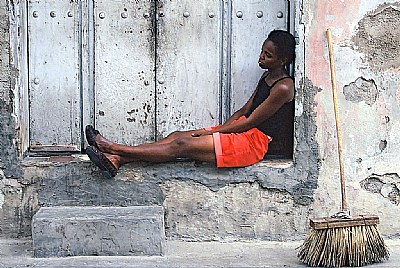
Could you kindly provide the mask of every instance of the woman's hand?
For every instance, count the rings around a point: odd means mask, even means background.
[[[195,132],[190,135],[193,137],[199,137],[207,135],[211,135],[214,133],[211,131],[202,131],[200,132]]]

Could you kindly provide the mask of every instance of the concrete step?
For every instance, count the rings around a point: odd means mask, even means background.
[[[159,256],[164,253],[165,236],[164,229],[164,215],[162,206],[134,206],[132,207],[43,207],[34,215],[32,225],[32,235],[34,256],[42,258],[53,257],[80,256]]]

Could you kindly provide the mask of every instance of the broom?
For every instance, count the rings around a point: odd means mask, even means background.
[[[339,162],[340,175],[341,195],[342,199],[341,206],[342,211],[331,217],[315,219],[310,219],[310,230],[309,235],[299,249],[298,256],[301,262],[313,267],[336,267],[351,266],[349,267],[362,266],[382,261],[389,258],[389,252],[377,227],[379,220],[378,216],[374,215],[368,215],[350,216],[347,205],[345,188],[345,184],[342,154],[341,132],[338,108],[338,102],[336,94],[336,84],[332,43],[332,36],[329,28],[326,32],[328,44],[331,76],[331,80],[335,115]]]

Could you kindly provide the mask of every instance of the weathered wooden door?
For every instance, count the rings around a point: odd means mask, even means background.
[[[179,1],[159,0],[157,8],[157,66],[156,70],[157,114],[157,138],[164,137],[174,130],[186,130],[210,126],[218,123],[221,111],[220,107],[221,87],[221,52],[223,39],[221,25],[222,13],[220,0],[205,0],[201,1],[183,0]]]
[[[116,1],[104,0],[96,0],[94,6],[94,18],[95,40],[94,44],[95,78],[94,84],[95,98],[95,123],[105,136],[112,140],[132,145],[154,140],[155,134],[155,97],[155,57],[154,0],[120,0]]]
[[[232,0],[232,4],[231,23],[232,31],[230,35],[231,41],[231,91],[231,112],[235,111],[243,106],[245,101],[251,96],[263,71],[258,65],[258,60],[262,47],[263,42],[271,30],[278,29],[287,29],[288,25],[288,1],[278,0]]]
[[[81,151],[81,131],[82,105],[81,101],[80,66],[81,45],[80,32],[80,9],[77,1],[39,0],[29,0],[27,10],[29,57],[29,95],[30,149],[34,151],[62,150],[73,151]]]
[[[182,0],[87,0],[83,1],[29,0],[28,5],[30,135],[31,150],[49,150],[60,149],[70,151],[79,151],[84,141],[82,122],[93,123],[111,140],[132,145],[156,140],[166,136],[171,131],[198,128],[217,124],[243,105],[253,91],[262,72],[257,63],[263,40],[272,29],[286,29],[288,24],[288,0],[204,0],[200,1]]]

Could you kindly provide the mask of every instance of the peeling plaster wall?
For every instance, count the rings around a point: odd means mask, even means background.
[[[37,159],[24,161],[24,174],[22,183],[36,189],[29,204],[36,212],[38,204],[45,206],[114,206],[159,205],[165,206],[166,235],[171,239],[180,239],[192,241],[211,240],[246,240],[250,239],[283,240],[300,238],[306,231],[306,220],[316,182],[307,172],[300,172],[291,165],[276,162],[274,167],[262,165],[239,169],[225,169],[219,170],[208,164],[191,162],[159,164],[134,163],[123,167],[115,178],[111,180],[103,178],[98,169],[83,158],[68,162],[54,162],[43,159],[39,163]],[[24,231],[28,231],[30,223],[25,221]],[[292,172],[286,173],[286,168]]]
[[[249,168],[233,169],[217,169],[208,164],[190,162],[155,165],[139,163],[124,166],[118,176],[112,180],[104,180],[96,168],[83,156],[56,158],[23,158],[17,149],[24,148],[24,141],[17,137],[25,137],[23,125],[24,97],[23,82],[24,78],[23,55],[24,47],[20,17],[21,1],[3,1],[5,21],[9,20],[12,24],[4,23],[4,32],[11,31],[12,37],[6,36],[1,40],[9,47],[11,38],[14,53],[2,50],[2,54],[9,58],[11,53],[14,61],[1,67],[8,72],[7,80],[9,83],[2,92],[2,101],[7,101],[8,106],[2,111],[8,124],[2,131],[9,134],[1,142],[2,152],[1,164],[5,167],[0,185],[0,236],[5,237],[29,236],[32,215],[42,206],[121,206],[144,205],[163,205],[166,212],[166,232],[170,239],[202,240],[293,239],[301,237],[307,230],[307,214],[316,189],[319,169],[318,148],[315,137],[316,131],[315,92],[309,92],[309,82],[302,77],[303,62],[301,57],[298,58],[297,70],[298,104],[302,107],[296,111],[296,139],[295,162],[289,163],[259,164]],[[254,206],[250,209],[247,202],[253,202]]]
[[[165,205],[170,208],[166,215],[166,230],[171,239],[196,240],[219,240],[223,237],[227,240],[238,240],[237,234],[241,234],[241,239],[251,240],[255,239],[266,240],[299,239],[305,231],[302,217],[307,214],[307,207],[296,204],[289,193],[276,190],[267,191],[255,183],[245,183],[228,185],[215,192],[200,184],[176,180],[167,182],[162,185],[163,191],[175,193],[166,196]]]
[[[11,64],[10,56],[11,52],[10,37],[10,19],[13,15],[13,11],[9,9],[8,1],[1,0],[0,3],[0,149],[0,235],[6,234],[11,237],[26,236],[30,234],[29,230],[24,231],[24,227],[33,214],[32,207],[27,200],[33,196],[33,192],[28,189],[18,181],[22,176],[22,170],[20,166],[20,161],[18,157],[18,139],[14,101],[17,97],[14,90],[15,82],[18,72]]]
[[[8,9],[5,1],[0,1],[0,47],[1,51],[0,62],[0,67],[1,71],[0,76],[0,142],[3,149],[0,154],[1,164],[0,169],[1,167],[6,177],[14,177],[18,175],[17,158],[16,135],[14,115],[14,100],[15,96],[13,91],[11,90],[13,81],[12,75],[15,75],[10,66],[10,51],[9,20]]]
[[[345,164],[345,175],[347,182],[347,195],[350,208],[353,214],[364,213],[371,213],[379,215],[381,219],[380,227],[383,233],[390,236],[399,236],[398,230],[394,227],[399,210],[398,195],[398,180],[400,157],[398,153],[400,122],[399,118],[400,66],[399,48],[400,32],[400,2],[394,1],[345,0],[343,1],[304,1],[305,10],[303,18],[306,31],[305,40],[306,51],[305,58],[306,74],[311,84],[320,90],[316,96],[317,134],[321,160],[321,169],[311,215],[318,216],[326,216],[334,213],[340,209],[339,182],[339,173],[336,144],[336,136],[325,30],[330,27],[333,33],[336,70],[337,90],[339,97],[339,107],[343,137],[343,153]]]
[[[0,0],[0,189],[0,237],[30,236],[30,219],[40,206],[108,206],[161,205],[165,207],[166,232],[168,238],[194,241],[209,240],[273,240],[302,239],[307,231],[308,217],[330,216],[340,210],[339,176],[333,111],[325,33],[327,26],[333,29],[338,89],[344,141],[345,174],[348,181],[348,200],[353,214],[369,212],[380,215],[382,232],[387,236],[398,236],[397,218],[399,203],[399,170],[400,157],[397,153],[399,134],[399,110],[400,96],[398,46],[399,2],[393,1],[364,0],[322,1],[311,0],[295,1],[296,16],[294,24],[299,36],[296,65],[296,88],[295,147],[293,163],[263,163],[247,168],[218,170],[206,164],[191,162],[155,165],[142,163],[134,163],[123,167],[114,180],[103,179],[97,169],[82,156],[59,158],[21,158],[19,150],[23,141],[19,139],[22,124],[17,103],[23,101],[15,83],[24,74],[10,58],[10,38],[9,28],[20,2]]]

